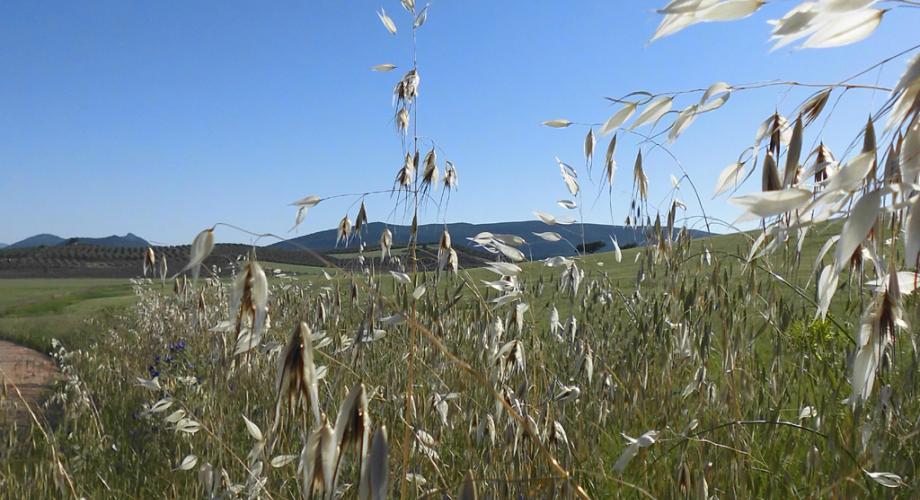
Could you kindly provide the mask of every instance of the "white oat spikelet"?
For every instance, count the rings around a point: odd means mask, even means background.
[[[583,271],[580,270],[575,263],[570,263],[563,271],[560,278],[560,286],[562,290],[571,292],[573,296],[577,294],[584,275]]]
[[[641,201],[646,201],[648,196],[648,178],[644,172],[642,154],[640,150],[637,154],[636,160],[634,166],[634,185]]]
[[[370,435],[371,422],[367,406],[367,395],[364,384],[359,382],[350,391],[341,406],[337,417],[334,432],[334,438],[339,450],[339,456],[333,477],[333,486],[334,488],[338,478],[339,467],[342,455],[350,448],[355,449],[355,455],[358,465],[358,479],[364,475]]]
[[[439,271],[443,271],[448,266],[455,275],[458,271],[459,264],[458,260],[458,256],[456,252],[452,247],[450,234],[445,226],[439,242],[438,259],[438,267]]]
[[[456,189],[459,184],[459,179],[457,171],[455,165],[450,161],[445,161],[445,169],[443,182],[445,190],[449,190]]]
[[[617,165],[615,158],[615,154],[617,142],[617,136],[615,133],[609,142],[605,157],[604,172],[608,185],[608,187],[612,187]]]
[[[359,234],[364,225],[367,224],[368,219],[365,204],[363,200],[362,201],[355,221],[354,228],[354,233]]]
[[[165,254],[161,254],[158,259],[159,265],[159,275],[162,283],[165,284],[165,280],[167,279],[168,269],[167,259]]]
[[[417,95],[420,79],[417,70],[413,69],[407,72],[394,89],[394,100],[397,106],[404,106],[412,103]]]
[[[383,25],[387,30],[390,34],[395,35],[397,32],[397,28],[393,20],[386,14],[385,10],[381,6],[381,8],[377,13],[378,17]]]
[[[402,167],[398,171],[394,184],[396,189],[409,191],[414,181],[414,177],[417,161],[417,154],[415,161],[411,155],[407,153]]]
[[[312,408],[314,422],[320,422],[320,411],[318,397],[318,382],[315,368],[310,328],[305,322],[301,322],[294,330],[279,360],[276,388],[276,400],[275,423],[273,429],[277,429],[281,422],[281,411],[282,403],[286,400],[291,410],[306,403]]]
[[[298,207],[295,217],[295,222],[291,230],[295,229],[302,223],[308,212],[309,208],[314,207],[322,201],[322,198],[316,195],[310,195],[293,202],[291,205]]]
[[[143,275],[146,277],[148,273],[148,270],[152,271],[155,269],[156,261],[156,257],[154,251],[152,247],[147,247],[147,248],[144,254],[143,269]]]
[[[504,381],[508,377],[516,373],[524,373],[526,369],[526,358],[523,346],[521,342],[517,340],[513,340],[503,345],[498,351],[494,358],[494,364],[498,370],[498,379]]]
[[[372,439],[368,459],[368,464],[362,477],[359,487],[359,498],[370,500],[385,500],[387,496],[389,470],[388,461],[389,452],[387,434],[385,426],[379,426],[375,432]]]
[[[569,165],[557,158],[555,158],[560,169],[560,172],[567,189],[572,196],[577,196],[579,192],[580,188],[577,178],[577,172]]]
[[[437,155],[435,149],[433,148],[425,155],[425,166],[422,177],[423,190],[428,191],[426,190],[436,189],[440,176],[438,168],[436,163],[437,159]]]
[[[341,220],[338,225],[337,229],[337,233],[336,246],[343,241],[346,247],[349,242],[352,232],[352,225],[350,220],[346,214]]]
[[[851,379],[852,389],[849,401],[853,406],[858,402],[865,402],[871,395],[879,367],[886,350],[894,342],[896,331],[905,326],[900,305],[900,287],[897,274],[892,264],[885,291],[876,297],[862,320],[857,337],[857,350],[852,363]]]
[[[588,164],[590,170],[590,166],[593,161],[594,150],[596,145],[596,138],[594,133],[593,128],[590,128],[588,133],[585,138],[584,149],[584,153],[586,161]]]
[[[401,107],[397,112],[395,118],[395,122],[398,133],[404,136],[407,134],[409,125],[410,116],[407,107]]]
[[[332,498],[334,493],[334,482],[335,466],[339,455],[333,432],[326,422],[321,427],[311,434],[301,454],[301,471],[303,475],[302,490],[303,498],[312,499],[319,499]]]
[[[235,332],[239,335],[247,319],[251,325],[253,342],[257,344],[265,323],[268,307],[268,284],[265,272],[253,256],[245,264],[234,280],[229,299],[231,319],[235,327]]]
[[[380,237],[381,257],[381,261],[384,261],[388,258],[392,258],[391,253],[391,249],[393,242],[393,235],[389,228],[385,228],[382,232]]]
[[[768,151],[764,160],[762,176],[762,192],[776,191],[782,189],[782,183],[781,183],[776,162],[772,152]]]
[[[190,270],[194,281],[198,279],[200,267],[203,262],[213,250],[214,246],[214,228],[210,228],[202,231],[196,236],[191,246],[189,263],[183,269],[178,272],[176,276]]]

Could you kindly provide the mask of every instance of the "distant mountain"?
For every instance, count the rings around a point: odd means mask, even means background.
[[[467,239],[481,232],[491,232],[497,234],[512,234],[523,238],[528,242],[520,249],[530,258],[535,260],[559,255],[568,256],[576,254],[574,246],[582,243],[582,225],[548,225],[540,221],[520,221],[514,222],[485,223],[481,224],[455,223],[447,224],[454,246],[462,245],[472,247],[476,245]],[[584,224],[584,242],[590,245],[593,241],[603,243],[599,251],[607,251],[612,249],[611,236],[616,238],[621,247],[640,245],[644,242],[644,236],[640,230],[613,225],[595,224]],[[337,230],[325,230],[274,244],[269,247],[288,250],[297,250],[305,248],[320,252],[330,251],[336,248]],[[393,233],[393,243],[398,246],[408,244],[410,230],[409,226],[389,225],[379,222],[366,224],[362,231],[362,237],[369,246],[377,245],[383,229],[387,226]],[[419,244],[430,244],[438,242],[444,227],[442,224],[429,224],[419,226]],[[535,232],[557,232],[565,239],[557,242],[548,242],[534,235]],[[697,237],[706,236],[710,233],[692,230],[690,236]],[[353,238],[349,245],[350,249],[358,246],[358,238]]]
[[[149,246],[147,241],[131,233],[121,236],[114,235],[100,238],[76,237],[67,239],[51,234],[39,234],[9,245],[8,248],[30,248],[43,246],[48,247],[66,245],[86,245],[106,247],[127,247],[131,248],[144,247]]]
[[[149,245],[147,241],[140,237],[130,232],[123,236],[112,235],[107,237],[95,238],[80,237],[67,240],[66,244],[72,244],[89,245],[107,247],[127,247],[132,248],[145,247]]]
[[[0,249],[7,247],[8,245],[4,243],[0,243]]]
[[[9,248],[27,248],[45,246],[56,246],[65,242],[66,240],[58,236],[50,234],[39,234],[24,239],[9,245]]]

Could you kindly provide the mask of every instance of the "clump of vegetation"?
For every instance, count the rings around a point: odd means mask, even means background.
[[[790,350],[797,352],[813,353],[818,356],[827,351],[834,352],[840,350],[845,347],[848,339],[828,321],[819,319],[810,321],[801,320],[793,322],[785,333],[783,341],[787,343]]]

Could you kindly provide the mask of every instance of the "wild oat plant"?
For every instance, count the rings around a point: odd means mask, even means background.
[[[254,253],[233,265],[229,281],[210,269],[198,277],[221,223],[198,234],[172,292],[163,291],[168,267],[149,251],[144,266],[160,278],[135,280],[137,306],[114,320],[95,324],[107,333],[89,349],[71,351],[58,344],[54,355],[67,377],[53,399],[65,409],[53,428],[38,417],[24,439],[9,438],[19,459],[4,463],[0,487],[6,497],[171,498],[567,498],[571,497],[834,498],[920,495],[920,403],[918,391],[916,270],[920,261],[920,44],[831,84],[779,81],[654,93],[640,90],[611,100],[618,108],[604,123],[547,120],[549,128],[585,128],[583,169],[556,159],[568,198],[558,204],[579,218],[534,212],[548,227],[534,238],[564,241],[552,226],[579,223],[584,181],[598,162],[600,192],[616,183],[618,147],[635,147],[628,224],[647,238],[648,246],[599,258],[580,256],[526,263],[521,236],[482,233],[472,241],[495,258],[485,269],[462,269],[446,225],[436,255],[425,261],[414,234],[426,206],[444,215],[459,172],[437,143],[420,135],[416,111],[424,79],[415,55],[415,36],[428,20],[429,8],[403,0],[401,8],[376,13],[390,36],[409,31],[411,64],[396,80],[393,96],[395,138],[403,145],[392,187],[355,195],[309,196],[295,202],[297,226],[322,201],[349,196],[359,208],[353,221],[347,213],[338,226],[339,244],[358,246],[360,271],[329,271],[310,279],[264,269]],[[649,153],[665,151],[700,116],[714,113],[736,94],[769,90],[811,92],[785,115],[774,109],[751,131],[755,142],[719,175],[714,195],[728,194],[761,228],[733,240],[691,240],[685,226],[723,223],[706,216],[700,194],[674,155],[669,207],[664,216],[649,214]],[[774,44],[818,48],[854,43],[870,35],[890,12],[871,1],[823,0],[798,4],[772,24]],[[700,22],[729,21],[757,14],[761,0],[674,0],[659,11],[664,16],[653,40]],[[889,96],[835,153],[820,140],[821,120],[833,119],[830,104],[856,92],[880,92]],[[366,235],[367,200],[385,198],[413,227],[408,253],[395,255],[391,230]],[[907,68],[893,86],[862,83],[861,76],[896,60]],[[680,189],[691,191],[703,218],[686,217]],[[758,172],[762,183],[747,194],[736,194]],[[399,67],[382,63],[372,69],[389,75]],[[380,251],[365,252],[365,241],[379,242]],[[900,8],[917,5],[906,0],[886,2]]]

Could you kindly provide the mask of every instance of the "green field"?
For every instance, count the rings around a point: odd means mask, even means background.
[[[93,337],[93,330],[87,327],[86,321],[103,313],[122,310],[136,301],[129,279],[86,279],[0,279],[0,337],[47,352],[51,338],[57,338],[74,347],[86,345]],[[624,290],[633,289],[640,266],[636,259],[642,248],[632,248],[622,251],[622,262],[616,263],[613,252],[605,252],[583,257],[582,264],[583,268],[605,275],[610,283]],[[730,265],[738,265],[738,258],[745,258],[753,236],[749,232],[696,239],[691,245],[692,253],[698,257],[706,247],[713,258],[719,257]],[[812,264],[817,253],[828,237],[839,231],[839,224],[831,224],[812,229],[802,250],[801,261],[804,265],[797,266],[792,276],[785,276],[791,281],[806,285],[814,272]],[[277,276],[271,272],[276,269],[290,279],[324,282],[322,278],[323,268],[284,263],[262,262],[270,277]],[[549,278],[559,272],[555,269],[549,268],[539,262],[522,264],[522,276],[529,280]],[[484,269],[467,270],[472,280],[491,280],[497,278],[495,274]],[[382,285],[392,286],[392,280],[386,272],[381,278]],[[545,306],[553,299],[549,297],[534,305]],[[326,269],[327,274],[334,276],[340,274],[334,269]],[[171,291],[171,286],[168,282],[164,290]],[[403,248],[394,253],[405,253]]]
[[[883,492],[864,472],[884,469],[900,475],[909,494],[920,490],[909,468],[920,451],[907,436],[914,430],[913,417],[882,425],[841,403],[849,394],[846,360],[867,293],[858,280],[842,280],[827,321],[814,321],[815,255],[840,224],[814,227],[799,252],[794,238],[767,256],[746,264],[752,235],[742,233],[674,243],[657,253],[648,247],[623,250],[621,263],[609,252],[575,259],[585,274],[577,291],[562,282],[563,269],[538,262],[522,264],[516,301],[496,305],[500,294],[481,283],[499,278],[488,269],[417,273],[406,286],[389,275],[328,271],[263,263],[270,276],[270,328],[254,347],[240,349],[240,335],[210,329],[228,319],[229,280],[197,282],[198,293],[178,296],[156,281],[134,288],[118,280],[26,280],[1,282],[0,322],[5,337],[46,350],[51,337],[62,338],[65,348],[57,353],[69,373],[79,374],[80,385],[56,389],[67,402],[59,425],[47,439],[33,429],[28,440],[11,450],[23,459],[0,469],[0,481],[14,493],[59,491],[48,481],[29,482],[51,473],[58,448],[81,495],[161,496],[164,483],[173,497],[201,496],[203,488],[196,473],[175,470],[185,457],[227,470],[235,487],[248,488],[247,474],[262,463],[267,488],[274,498],[295,496],[300,486],[291,466],[267,467],[268,462],[297,455],[315,425],[306,400],[277,434],[272,433],[278,366],[294,326],[305,320],[324,341],[314,354],[315,364],[326,372],[318,386],[321,411],[333,422],[346,393],[360,381],[368,392],[368,411],[375,424],[388,427],[391,472],[402,468],[399,452],[411,449],[409,468],[443,494],[454,492],[471,470],[481,490],[501,496],[530,491],[564,495],[554,461],[594,497],[648,495],[664,498],[676,495],[675,470],[722,497],[750,497],[769,492],[872,496]],[[920,412],[912,382],[916,364],[909,342],[900,342],[881,383],[904,390],[897,410],[910,417]],[[635,437],[655,429],[660,442],[635,457],[622,474],[611,469],[627,445],[621,433]],[[253,440],[240,415],[271,436],[273,451],[251,451]],[[507,412],[534,419],[542,450]],[[167,418],[177,409],[203,430],[188,433]],[[404,391],[411,386],[417,402],[411,428],[406,425]],[[520,361],[503,361],[498,348],[516,341],[522,351]],[[495,444],[483,444],[480,423],[490,417],[496,424]],[[373,323],[383,336],[355,347],[355,337]],[[556,402],[562,384],[580,386],[578,400]],[[357,466],[349,451],[341,473],[354,488]],[[418,323],[382,324],[382,318],[395,313],[418,316]],[[562,330],[551,333],[550,310],[558,310]],[[911,297],[905,312],[909,324],[919,320]],[[137,380],[157,377],[159,389],[143,388]],[[588,352],[593,360],[592,377],[579,362]],[[411,483],[408,495],[423,496],[430,490]],[[433,441],[414,439],[411,429],[423,429]],[[567,445],[545,431],[563,428]],[[500,391],[509,406],[501,407],[492,391]],[[445,407],[435,404],[447,394],[456,394]],[[873,446],[861,444],[864,433],[872,432]],[[516,316],[517,304],[528,306],[522,318]],[[149,409],[155,404],[171,406],[161,413]],[[500,338],[494,338],[496,322],[504,326]],[[143,475],[124,475],[123,470],[146,471]]]
[[[91,318],[98,318],[108,311],[119,310],[131,305],[136,300],[130,284],[126,279],[0,279],[0,338],[15,342],[47,352],[52,338],[57,338],[75,347],[86,345],[97,337],[85,322]]]
[[[72,347],[83,347],[96,338],[101,326],[90,327],[87,320],[125,309],[137,300],[128,279],[88,279],[0,279],[0,337],[47,352],[53,337]],[[814,227],[809,232],[797,263],[771,267],[768,261],[758,261],[754,266],[769,266],[763,269],[787,280],[785,296],[814,302],[814,260],[819,250],[828,238],[840,231],[839,222]],[[584,256],[578,261],[584,270],[603,275],[606,282],[626,293],[635,288],[640,265],[636,257],[644,250],[640,247],[623,250],[621,263],[616,262],[613,251]],[[717,259],[730,269],[739,268],[746,257],[756,233],[738,233],[695,239],[690,246],[690,258],[702,259],[704,249],[708,249],[711,259]],[[275,270],[282,272],[284,280],[320,284],[328,283],[323,277],[323,271],[341,284],[348,280],[348,276],[335,269],[284,263],[262,262],[271,280],[277,281]],[[548,268],[542,262],[522,263],[522,277],[529,281],[553,279],[558,273],[558,268]],[[555,301],[554,293],[532,298],[530,315],[539,324],[545,323],[546,317],[533,315]],[[473,282],[496,279],[497,275],[485,269],[471,269],[462,272]],[[845,314],[851,303],[836,303],[830,312]],[[387,272],[380,276],[381,287],[393,287],[393,280]],[[565,301],[560,301],[557,306],[562,314],[570,310]],[[172,292],[172,285],[167,282],[165,287],[157,287],[168,292]],[[444,282],[436,286],[442,291],[451,286]],[[464,289],[463,294],[468,295],[470,289]],[[824,258],[829,262],[832,253]]]
[[[45,352],[49,351],[51,339],[56,338],[71,348],[83,347],[98,338],[99,330],[106,325],[89,325],[88,320],[104,318],[113,313],[123,311],[137,301],[129,279],[89,278],[45,279],[0,279],[0,339],[12,341]],[[322,268],[301,265],[269,262],[263,264],[269,273],[276,268],[290,276],[303,277],[321,275]],[[168,282],[161,289],[172,292],[172,284]],[[157,287],[160,282],[154,281]]]

